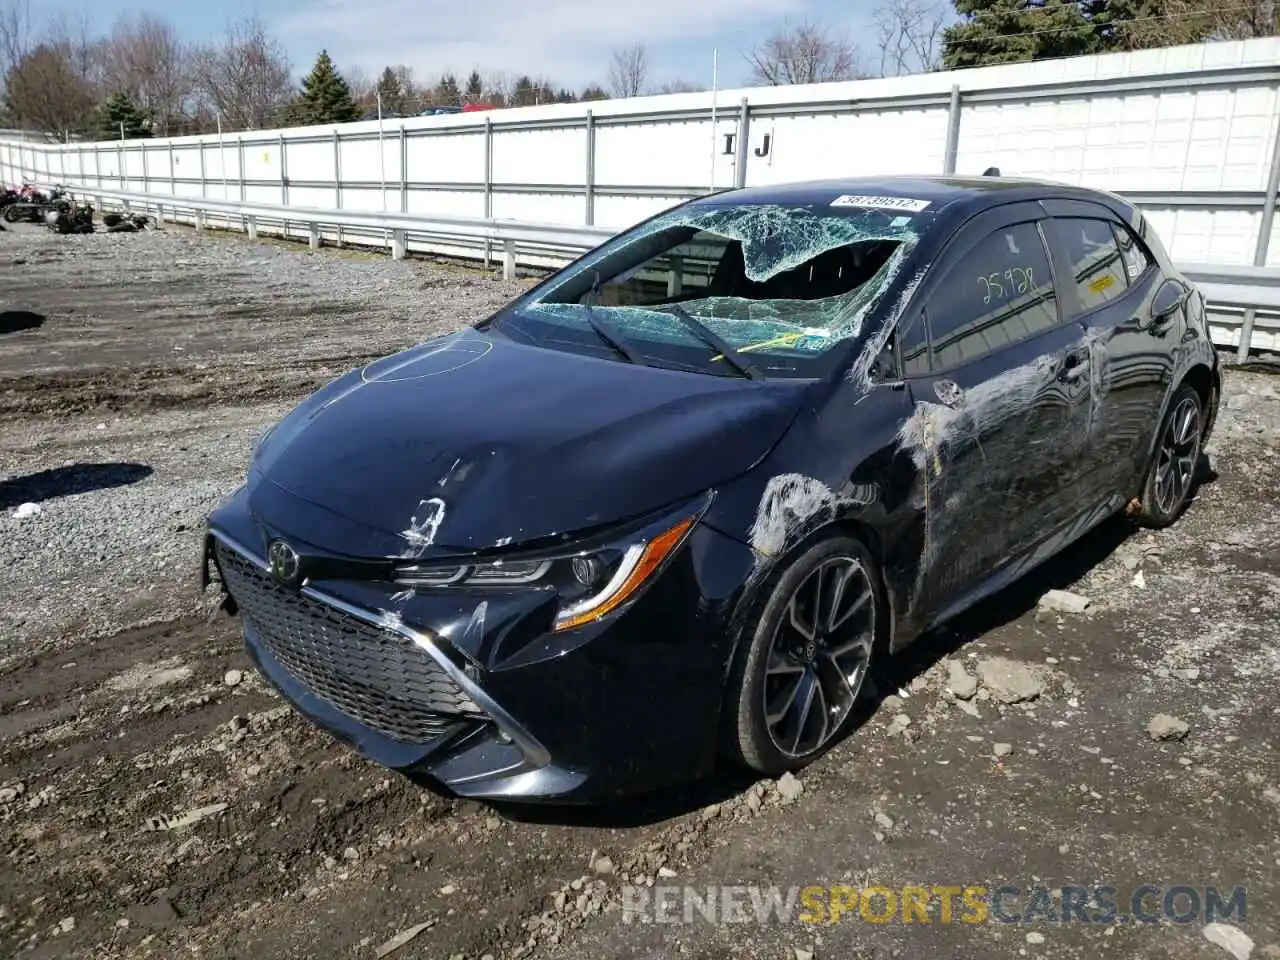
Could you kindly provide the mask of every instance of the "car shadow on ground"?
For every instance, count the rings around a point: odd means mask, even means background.
[[[970,642],[1033,611],[1041,597],[1050,589],[1065,589],[1109,557],[1140,529],[1123,514],[1117,514],[1094,528],[1061,553],[1049,559],[997,593],[985,599],[943,625],[923,635],[892,658],[884,659],[869,679],[844,736],[857,735],[859,730],[880,708],[885,699]],[[525,804],[488,804],[494,811],[521,823],[622,829],[656,824],[738,796],[761,777],[725,766],[710,777],[686,786],[665,789],[623,801],[592,806]],[[1211,482],[1218,477],[1203,454],[1197,465],[1197,485]]]
[[[0,310],[0,335],[38,328],[44,324],[46,319],[43,315],[29,311],[19,310]]]
[[[9,509],[24,503],[38,503],[56,498],[125,486],[147,478],[155,471],[147,464],[125,462],[74,464],[0,481],[0,510]]]

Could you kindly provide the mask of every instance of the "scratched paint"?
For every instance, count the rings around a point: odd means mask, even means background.
[[[432,545],[445,516],[446,508],[445,502],[439,498],[431,498],[420,501],[417,509],[410,519],[408,528],[399,534],[408,544],[404,557],[420,557],[425,550]]]
[[[749,535],[751,546],[764,558],[772,558],[781,554],[808,531],[834,519],[843,509],[866,506],[878,498],[878,488],[870,484],[847,485],[838,492],[818,479],[794,473],[773,476],[768,483],[760,501]]]

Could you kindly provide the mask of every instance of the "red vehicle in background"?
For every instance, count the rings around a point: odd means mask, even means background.
[[[496,109],[493,105],[478,103],[470,103],[462,106],[462,112],[471,112],[484,111]]]

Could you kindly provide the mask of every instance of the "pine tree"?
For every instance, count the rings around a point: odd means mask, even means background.
[[[955,9],[965,20],[946,29],[943,38],[943,67],[947,69],[1083,55],[1104,51],[1106,46],[1081,4],[1067,0],[955,0]]]
[[[326,50],[322,50],[311,73],[303,79],[301,92],[292,105],[290,112],[292,122],[303,125],[351,122],[359,117],[359,109],[352,96],[349,86],[335,68]]]
[[[536,104],[538,95],[538,88],[534,81],[528,75],[523,75],[515,83],[511,97],[511,105],[516,107],[531,106]]]
[[[477,103],[481,101],[484,93],[484,88],[482,79],[478,71],[473,70],[469,76],[466,85],[464,94],[465,98],[468,103]]]
[[[461,106],[462,102],[461,93],[456,77],[451,74],[447,74],[442,77],[435,91],[434,102],[436,106]]]
[[[103,104],[100,115],[100,128],[105,139],[127,139],[146,138],[152,136],[150,119],[137,105],[128,93],[119,92]]]
[[[592,84],[584,89],[580,98],[583,102],[590,101],[597,101],[610,99],[608,93],[597,84]]]
[[[404,113],[406,104],[406,93],[399,74],[389,66],[384,69],[375,87],[375,91],[380,103],[383,115]]]

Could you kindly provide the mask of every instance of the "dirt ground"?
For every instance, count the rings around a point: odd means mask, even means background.
[[[240,482],[253,437],[308,391],[350,367],[485,314],[521,288],[454,268],[176,231],[71,238],[15,229],[0,234],[0,312],[34,311],[41,325],[0,335],[0,895],[0,957],[372,957],[507,958],[658,957],[723,958],[1054,957],[1177,958],[1280,957],[1280,615],[1280,380],[1233,369],[1201,495],[1177,526],[1153,535],[1111,522],[1051,564],[881,668],[853,735],[793,782],[754,784],[732,775],[601,811],[498,807],[443,799],[368,764],[294,716],[248,666],[233,623],[214,618],[194,585],[199,517]],[[1154,924],[866,923],[630,923],[620,904],[624,885],[754,884],[1116,886],[1123,908],[1138,885],[1246,888],[1247,915],[1230,920],[1255,946],[1234,954],[1205,936],[1202,919]],[[1066,588],[1092,601],[1083,613],[1044,612],[1036,603],[1048,588]],[[1156,740],[1146,726],[1159,713],[1185,722],[1185,736]],[[1030,686],[1011,704],[998,679],[1012,669]],[[983,681],[969,700],[956,697],[957,669]]]

